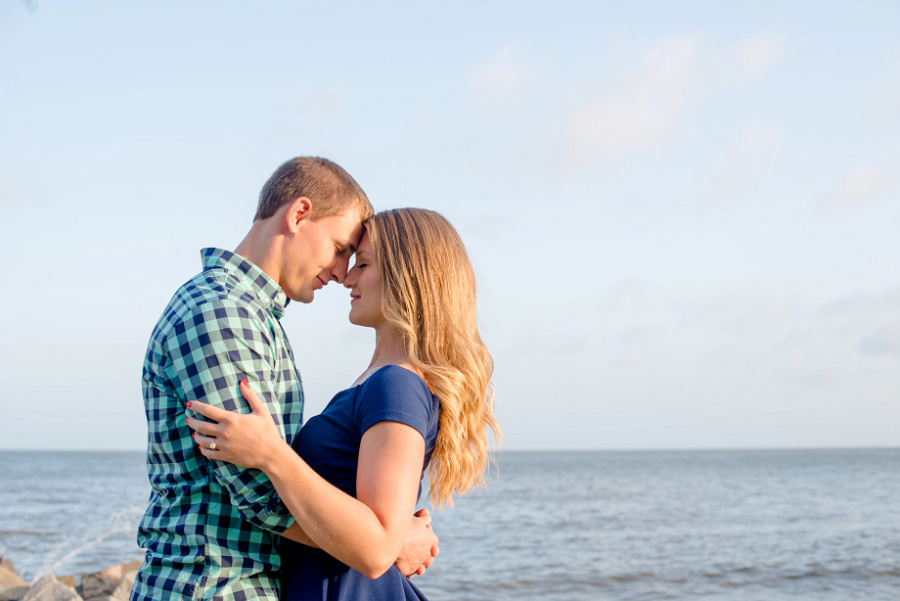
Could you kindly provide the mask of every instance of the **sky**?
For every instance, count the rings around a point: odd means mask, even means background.
[[[479,286],[479,322],[495,361],[496,414],[504,432],[503,449],[664,449],[900,446],[900,4],[888,1],[622,2],[552,0],[328,2],[171,1],[147,2],[8,0],[0,3],[0,237],[7,251],[0,265],[0,449],[144,449],[147,442],[139,376],[149,334],[175,289],[200,270],[199,250],[207,245],[233,249],[250,227],[260,186],[281,162],[296,155],[329,156],[353,174],[379,209],[414,205],[435,209],[455,224],[470,252]],[[374,335],[347,322],[349,292],[333,283],[311,305],[291,304],[283,321],[303,376],[309,417],[368,366]]]

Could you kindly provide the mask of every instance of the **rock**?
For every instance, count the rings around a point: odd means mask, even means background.
[[[86,597],[83,601],[129,601],[130,595],[133,585],[135,577],[137,572],[135,571],[120,581],[117,586],[110,594],[106,594],[93,597]]]
[[[60,576],[56,578],[64,584],[69,587],[77,590],[78,583],[75,576]]]
[[[13,566],[11,560],[2,560],[5,562],[0,565],[0,591],[13,587],[27,586],[26,582],[16,574]]]
[[[0,601],[20,601],[27,593],[30,587],[26,586],[14,586],[9,588],[3,589],[0,586]]]
[[[102,598],[114,594],[123,582],[131,578],[127,585],[129,594],[136,574],[142,563],[141,561],[137,561],[118,565],[96,573],[87,574],[82,577],[81,592],[84,599],[92,601],[96,598]],[[128,594],[124,597],[127,601]]]
[[[30,588],[20,601],[83,601],[82,597],[72,588],[67,586],[61,582],[54,576],[49,575],[42,578]]]
[[[0,601],[19,601],[28,591],[28,584],[21,578],[17,575],[13,561],[9,559],[0,557]]]
[[[141,562],[137,562],[138,564],[136,568],[128,571],[123,574],[123,577],[115,591],[114,590],[111,597],[118,601],[129,601],[131,593]]]

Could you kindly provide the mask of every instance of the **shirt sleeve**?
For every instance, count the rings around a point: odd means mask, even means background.
[[[429,435],[429,424],[432,420],[435,409],[432,395],[424,381],[416,374],[404,368],[396,366],[388,366],[373,374],[363,385],[357,400],[356,418],[361,434],[379,422],[389,421],[403,423],[417,430],[427,442]]]
[[[166,341],[166,349],[172,362],[184,400],[197,400],[226,410],[247,413],[252,412],[239,390],[239,382],[246,378],[273,414],[279,411],[275,391],[274,341],[268,325],[245,307],[217,302],[208,302],[197,306],[177,323]],[[229,493],[232,505],[250,522],[260,528],[277,533],[285,531],[294,521],[265,474],[260,470],[241,467],[227,462],[210,460],[213,476]]]

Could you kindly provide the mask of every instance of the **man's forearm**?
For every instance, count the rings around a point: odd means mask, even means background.
[[[320,548],[306,533],[298,523],[294,522],[288,529],[281,533],[281,536],[298,543],[315,548]]]

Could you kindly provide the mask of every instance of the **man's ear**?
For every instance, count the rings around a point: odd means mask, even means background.
[[[312,201],[306,197],[299,197],[287,204],[287,209],[284,216],[285,221],[285,225],[288,231],[295,233],[301,227],[301,223],[305,221],[311,221],[313,205]]]

